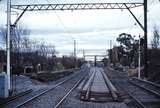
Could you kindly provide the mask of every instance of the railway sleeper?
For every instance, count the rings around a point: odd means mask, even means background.
[[[115,100],[110,92],[106,93],[98,93],[90,92],[89,97],[90,98],[86,98],[86,92],[82,91],[84,92],[82,94],[81,92],[80,99],[86,101],[100,102],[118,102],[122,101],[122,98],[117,98],[119,99]],[[117,95],[118,96],[119,96],[118,92]]]

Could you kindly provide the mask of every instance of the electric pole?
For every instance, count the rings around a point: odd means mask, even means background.
[[[7,80],[8,88],[9,92],[11,88],[10,82],[11,84],[10,80],[11,82],[10,77],[10,37],[11,33],[10,35],[11,27],[11,0],[7,0],[7,48],[6,46],[7,50]]]
[[[140,41],[141,39],[139,34],[139,41],[138,54],[139,54],[138,59],[138,77],[140,80],[141,76],[141,46]]]
[[[94,60],[94,65],[97,66],[97,56],[93,56],[95,57]]]
[[[74,40],[74,56],[76,59],[76,40]]]
[[[83,50],[83,57],[85,61],[85,50]]]
[[[147,43],[147,0],[144,0],[144,70],[145,78],[149,77],[148,76],[148,70],[147,72],[148,68],[147,70],[148,65],[147,52],[148,54],[147,48],[148,50]]]
[[[111,58],[112,48],[112,40],[110,40],[110,44],[109,42],[110,46],[109,55],[109,62],[111,65],[111,60],[112,62]]]
[[[112,40],[110,40],[110,49],[112,49]]]
[[[74,53],[75,65],[75,69],[77,67],[77,63],[76,50],[76,40],[74,40]]]

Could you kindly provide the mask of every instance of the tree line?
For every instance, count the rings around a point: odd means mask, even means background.
[[[54,45],[50,45],[46,43],[43,41],[36,41],[29,38],[30,32],[30,30],[22,26],[22,24],[11,28],[11,42],[10,40],[11,46],[11,71],[16,74],[23,73],[25,68],[27,68],[26,72],[27,71],[31,72],[44,71],[62,69],[75,68],[75,63],[77,67],[82,65],[83,59],[76,59],[75,61],[75,57],[71,56],[67,56],[59,57],[55,56],[59,53],[56,50]],[[6,64],[6,50],[1,50],[0,57],[1,61],[0,62],[5,62],[3,63]],[[2,40],[5,44],[6,42],[6,33],[7,33],[5,28],[1,27],[0,30],[2,36]],[[5,65],[4,70],[5,72],[6,70],[6,65]]]
[[[141,61],[141,66],[143,69],[144,59],[144,39],[142,36],[140,39],[136,39],[136,37],[131,35],[132,34],[126,33],[121,33],[116,39],[116,40],[119,44],[118,46],[114,46],[113,48],[109,50],[109,55],[110,63],[112,63],[115,67],[118,63],[118,65],[127,66],[130,68],[137,68],[138,66],[139,48],[140,45]],[[147,70],[148,68],[148,74],[149,78],[148,79],[155,81],[155,80],[159,82],[160,82],[160,70],[160,46],[159,48],[160,42],[160,34],[159,30],[157,26],[156,25],[153,29],[153,32],[148,47],[148,52],[147,56],[148,60],[148,65]],[[140,44],[139,46],[139,42],[140,40]],[[143,71],[142,69],[142,73],[143,75]]]

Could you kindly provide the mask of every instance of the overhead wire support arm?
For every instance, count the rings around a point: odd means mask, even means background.
[[[144,27],[137,18],[130,9],[126,4],[123,4],[127,7],[126,8],[134,18],[139,25],[142,29],[144,32]]]
[[[138,7],[143,6],[143,3],[77,3],[73,4],[38,4],[22,5],[11,5],[12,10],[13,9],[24,10],[26,9],[26,11],[32,11],[47,10],[83,10],[98,9],[120,9],[134,8]],[[27,10],[26,8],[27,6]],[[127,5],[127,8],[126,7]]]
[[[14,23],[13,22],[12,26],[16,26],[17,23],[26,11],[29,6],[26,6],[26,7],[23,11],[18,17]]]

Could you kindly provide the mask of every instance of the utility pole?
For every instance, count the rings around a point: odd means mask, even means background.
[[[85,61],[85,50],[83,50],[83,58]]]
[[[74,40],[74,56],[76,59],[76,40]]]
[[[112,40],[110,40],[110,49],[112,49]]]
[[[112,61],[110,56],[111,54],[110,53],[112,53],[112,40],[110,40],[110,41],[109,45],[110,44],[109,57],[109,64],[111,64],[111,60]]]
[[[11,33],[10,35],[11,27],[11,0],[7,0],[7,48],[6,46],[7,50],[7,79],[8,89],[10,92],[11,88],[11,83],[10,85],[11,81],[10,78],[11,80],[10,75],[10,37]]]
[[[148,54],[147,48],[148,50],[147,43],[147,0],[144,0],[144,70],[145,78],[149,77],[148,76],[148,70],[147,72],[148,68],[147,70],[148,65],[147,52]]]
[[[138,60],[138,77],[140,80],[141,76],[141,48],[140,39],[141,39],[139,35],[139,46],[138,50],[139,54],[138,52],[139,55]]]
[[[74,53],[75,65],[75,69],[77,67],[77,63],[76,50],[76,40],[74,40]]]
[[[97,56],[93,56],[95,57],[94,60],[94,65],[97,66]]]

